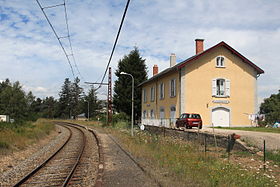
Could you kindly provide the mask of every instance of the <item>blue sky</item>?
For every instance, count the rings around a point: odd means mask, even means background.
[[[175,0],[171,1],[165,0],[131,0],[130,6],[127,15],[111,65],[115,72],[118,60],[131,51],[133,46],[137,46],[146,60],[150,78],[152,71],[152,66],[156,63],[161,71],[169,66],[169,56],[171,52],[176,54],[178,62],[195,54],[194,39],[199,38],[205,39],[205,50],[223,40],[265,71],[258,79],[258,89],[259,101],[280,90],[280,58],[279,54],[280,44],[280,1],[242,0],[233,0],[229,1],[219,0]],[[66,77],[73,79],[72,73],[64,54],[35,0],[0,0],[0,80],[7,78],[20,81],[26,91],[30,90],[38,97],[57,96],[63,82]],[[99,80],[103,74],[110,54],[126,1],[127,0],[66,0],[68,12],[69,24],[73,48],[77,64],[83,78],[81,82],[88,81],[94,82]],[[54,26],[60,36],[66,36],[66,28],[63,7],[52,9],[47,9],[46,12]],[[43,6],[47,6],[62,3],[62,0],[40,0]],[[106,93],[106,88],[99,90],[100,94]],[[69,45],[65,47],[69,52]],[[77,71],[74,67],[75,74],[78,75]]]

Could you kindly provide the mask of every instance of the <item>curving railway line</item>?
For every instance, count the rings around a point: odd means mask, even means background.
[[[80,186],[80,185],[84,186],[83,180],[87,174],[85,172],[91,163],[87,160],[88,154],[86,149],[85,149],[87,142],[86,130],[68,123],[58,122],[55,124],[65,127],[70,132],[68,137],[62,146],[39,166],[24,177],[16,184],[14,185],[15,187],[20,186]],[[96,136],[92,136],[91,138],[98,138]],[[96,139],[96,143],[98,140]]]

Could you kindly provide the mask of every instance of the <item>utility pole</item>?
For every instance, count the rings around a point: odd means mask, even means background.
[[[108,104],[107,109],[107,125],[112,125],[112,82],[111,67],[109,67],[108,78],[108,95],[107,106]]]
[[[113,112],[112,107],[112,80],[111,67],[109,67],[108,76],[108,83],[97,83],[85,82],[86,84],[95,85],[95,84],[98,85],[108,85],[108,89],[107,102],[107,118],[106,123],[107,125],[111,125],[112,123],[112,116]]]

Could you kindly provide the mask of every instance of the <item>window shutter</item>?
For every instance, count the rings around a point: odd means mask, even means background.
[[[176,79],[174,79],[174,96],[176,96],[177,95],[176,90]]]
[[[230,96],[230,80],[228,79],[226,79],[226,86],[225,84],[226,88],[226,96]]]
[[[169,97],[173,96],[172,95],[172,80],[170,80],[169,83]]]
[[[165,97],[165,93],[164,95],[165,91],[164,84],[163,82],[163,98]]]
[[[216,79],[213,79],[212,82],[212,96],[216,96],[217,91],[216,90]]]

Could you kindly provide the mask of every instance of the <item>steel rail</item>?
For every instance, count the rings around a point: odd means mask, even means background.
[[[95,182],[94,187],[98,187],[102,186],[102,182],[104,173],[104,166],[105,168],[104,159],[104,154],[102,146],[102,144],[101,140],[97,134],[94,130],[83,125],[82,125],[75,123],[67,123],[74,126],[78,126],[87,130],[92,133],[97,143],[98,149],[98,158],[99,156],[98,163],[98,168],[97,177]]]
[[[86,143],[86,139],[85,134],[80,128],[74,126],[70,126],[74,128],[75,128],[81,132],[82,132],[83,136],[83,140],[82,145],[83,143],[82,147],[81,147],[79,152],[80,152],[78,157],[76,161],[69,174],[65,180],[62,186],[64,187],[68,186],[69,183],[77,167],[84,152],[85,147]]]
[[[70,134],[68,138],[60,148],[53,154],[40,165],[24,177],[16,184],[15,183],[14,187],[18,187],[28,180],[30,178],[42,168],[55,156],[62,150],[69,141],[72,136],[72,132],[69,127],[67,127],[63,125],[63,126],[69,130]]]

